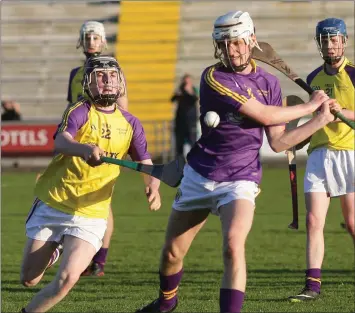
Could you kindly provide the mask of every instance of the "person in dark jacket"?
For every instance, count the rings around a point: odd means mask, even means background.
[[[191,147],[197,139],[196,136],[196,130],[198,115],[197,103],[199,98],[197,88],[193,84],[192,78],[190,74],[186,74],[181,78],[181,83],[177,91],[173,95],[170,102],[176,102],[177,106],[175,116],[175,123],[174,128],[176,149],[175,153],[178,156],[183,154],[184,143],[188,143]]]

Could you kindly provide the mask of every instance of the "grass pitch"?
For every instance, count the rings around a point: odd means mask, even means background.
[[[264,168],[262,191],[258,198],[254,224],[247,243],[248,282],[243,312],[354,312],[354,251],[350,237],[339,225],[342,220],[338,199],[333,200],[330,208],[325,231],[326,253],[323,265],[322,294],[319,300],[309,303],[287,303],[286,298],[301,290],[304,282],[305,252],[305,219],[302,190],[302,169],[298,170],[299,180],[300,230],[296,231],[288,230],[287,225],[292,221],[290,190],[287,169]],[[116,186],[113,202],[115,221],[115,230],[110,248],[104,278],[83,278],[66,298],[51,311],[54,312],[133,312],[138,308],[154,299],[158,293],[158,261],[171,204],[176,191],[162,184],[161,190],[163,205],[159,212],[149,212],[143,192],[143,184],[139,174],[131,171],[124,171]],[[27,289],[19,283],[19,276],[22,252],[26,238],[24,224],[33,199],[34,173],[2,173],[2,198],[1,285],[2,289],[1,298],[2,312],[18,312],[30,300],[32,296],[54,277],[58,264],[46,273],[42,282],[34,288]],[[222,269],[220,224],[218,217],[210,216],[209,220],[195,240],[185,261],[185,273],[180,287],[178,312],[219,312],[218,298]]]

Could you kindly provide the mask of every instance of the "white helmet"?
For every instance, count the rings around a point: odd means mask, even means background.
[[[235,12],[230,12],[217,18],[214,24],[213,37],[214,41],[224,41],[225,39],[229,40],[235,38],[241,38],[246,39],[246,43],[249,44],[249,40],[250,36],[254,34],[255,32],[254,24],[248,12],[234,11]]]
[[[81,26],[80,33],[78,41],[76,48],[83,47],[85,53],[85,38],[86,34],[90,33],[95,34],[100,36],[103,44],[103,48],[107,48],[106,40],[106,36],[104,26],[102,23],[95,21],[87,21]]]
[[[255,34],[255,29],[254,24],[248,12],[234,11],[218,17],[215,22],[213,31],[212,36],[214,42],[215,50],[215,57],[220,59],[225,66],[226,66],[222,51],[218,47],[218,43],[223,43],[230,40],[237,39],[244,39],[246,44],[250,46],[250,48],[256,47],[261,50],[256,40],[252,39],[251,36]],[[247,64],[245,64],[244,68],[249,64],[250,60]]]

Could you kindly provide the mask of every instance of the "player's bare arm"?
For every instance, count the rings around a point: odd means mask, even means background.
[[[350,110],[346,109],[342,109],[341,112],[345,117],[349,119],[354,121],[355,119],[355,111]],[[341,121],[338,119],[337,119],[337,120]]]
[[[78,143],[71,135],[70,133],[66,132],[61,132],[57,134],[54,142],[55,150],[56,152],[61,153],[65,155],[82,157],[90,166],[96,166],[101,164],[102,162],[100,159],[103,154],[103,152],[99,147],[92,145]]]
[[[257,100],[252,98],[247,101],[241,106],[240,111],[243,114],[253,119],[266,126],[290,121],[304,116],[312,113],[325,101],[329,99],[323,90],[318,90],[313,92],[310,98],[309,102],[302,104],[294,106],[288,107],[281,107],[269,105],[265,105],[261,103]]]
[[[340,104],[336,101],[335,101],[330,104],[330,111],[333,113],[341,112],[345,117],[349,119],[354,121],[355,119],[355,111],[350,110],[348,109],[342,108]],[[335,121],[336,122],[340,122],[341,120],[337,118]]]
[[[308,122],[290,131],[286,131],[286,127],[284,125],[280,126],[271,126],[266,128],[266,133],[270,146],[274,152],[280,152],[288,149],[306,140],[314,133],[318,130],[322,128],[334,119],[334,118],[329,109],[329,104],[336,100],[330,99],[325,101],[321,108],[320,114],[318,114]]]
[[[159,190],[160,184],[160,180],[159,180],[154,177],[144,174],[142,174],[145,186],[145,193],[147,196],[148,201],[149,205],[149,209],[152,211],[156,211],[160,209],[161,205],[161,200]],[[153,165],[153,163],[151,159],[146,159],[148,160],[143,160],[138,163],[140,163],[148,165]]]
[[[301,142],[295,146],[296,151],[297,150],[300,150],[306,146],[310,141],[311,140],[311,136]]]

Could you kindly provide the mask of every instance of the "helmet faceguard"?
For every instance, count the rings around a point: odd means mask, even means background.
[[[99,106],[106,107],[115,103],[118,99],[126,94],[126,87],[123,73],[118,63],[114,57],[100,55],[100,56],[92,57],[87,60],[84,67],[84,72],[83,89],[93,101],[93,102]]]
[[[80,30],[80,34],[76,48],[82,47],[85,54],[87,58],[100,55],[107,47],[105,31],[103,24],[99,22],[93,21],[87,21],[82,25]]]
[[[343,58],[348,39],[347,33],[346,26],[343,20],[335,18],[328,18],[318,23],[316,29],[316,35],[314,38],[316,42],[319,53],[326,63],[331,65],[336,64]]]
[[[255,35],[255,30],[253,22],[248,12],[235,11],[237,12],[230,12],[217,18],[215,22],[212,36],[215,50],[214,57],[220,60],[225,66],[230,68],[236,72],[241,72],[249,65],[251,60],[253,47],[256,47],[261,50],[257,42]],[[238,66],[232,61],[239,58]],[[233,56],[231,56],[230,51],[233,51]]]

